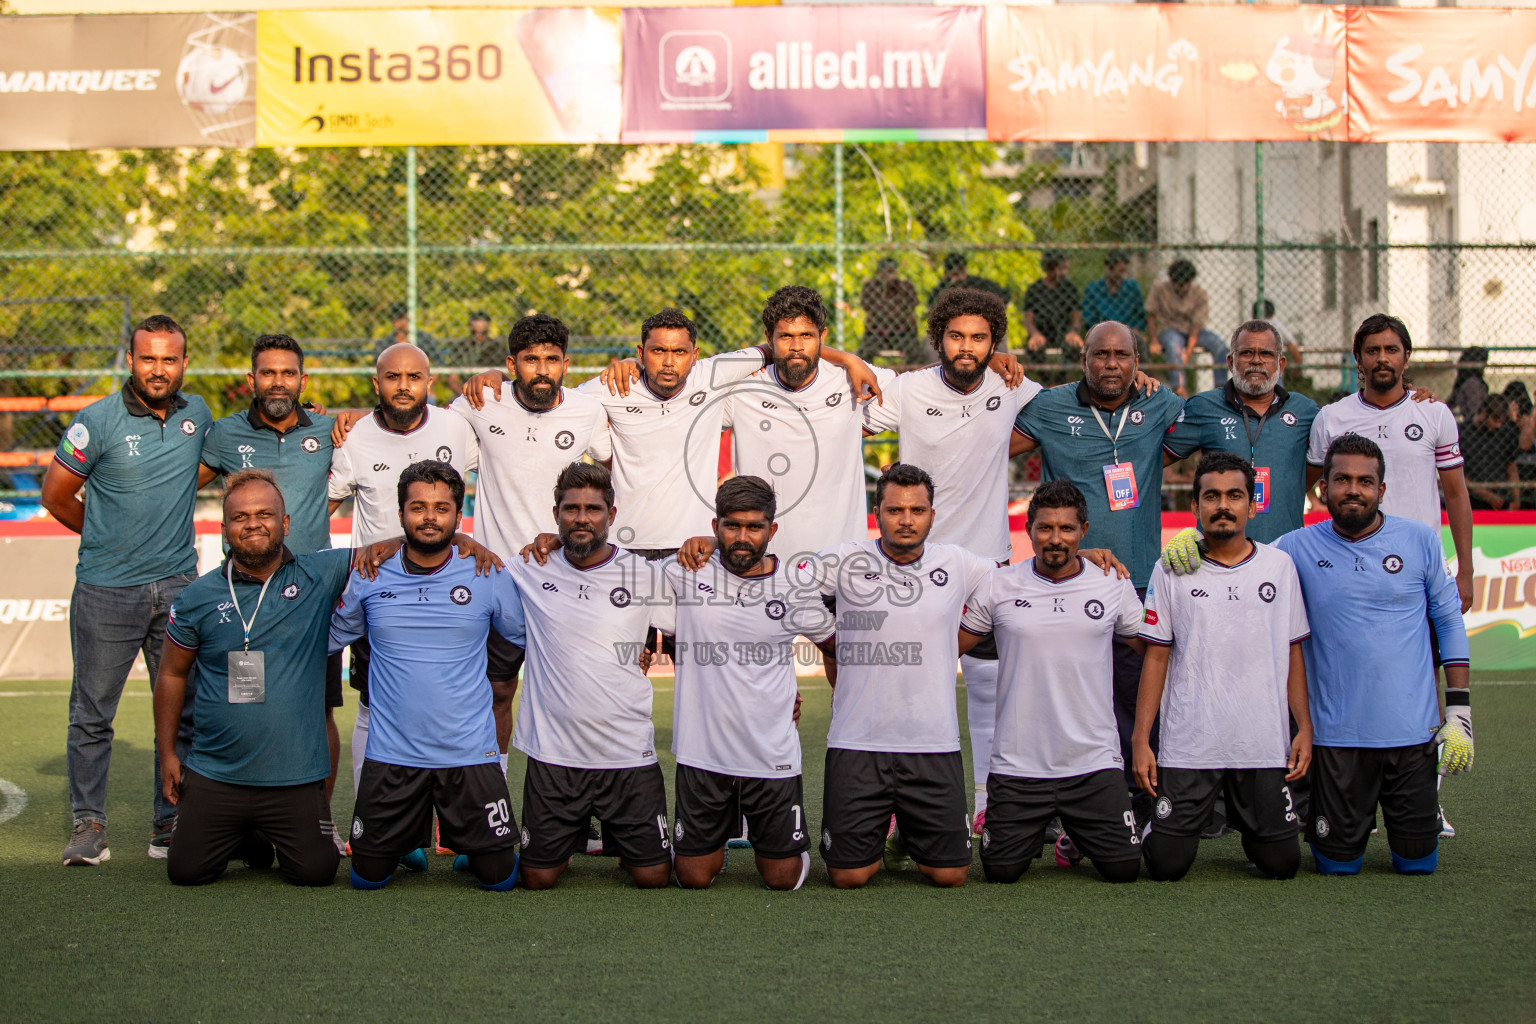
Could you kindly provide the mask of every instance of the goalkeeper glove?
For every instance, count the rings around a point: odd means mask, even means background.
[[[1435,742],[1441,745],[1438,771],[1442,775],[1455,775],[1472,769],[1474,757],[1474,746],[1469,697],[1464,689],[1459,692],[1463,695],[1458,697],[1456,690],[1448,690],[1445,722],[1435,733]]]
[[[1187,528],[1174,535],[1162,550],[1160,558],[1165,570],[1177,576],[1181,576],[1195,572],[1201,564],[1201,553],[1200,548],[1201,534],[1194,528]]]

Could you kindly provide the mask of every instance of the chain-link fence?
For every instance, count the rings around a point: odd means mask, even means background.
[[[552,312],[572,326],[574,362],[592,367],[634,344],[640,320],[664,305],[678,305],[695,317],[708,352],[756,341],[762,300],[780,284],[810,283],[836,304],[834,342],[895,365],[927,360],[919,328],[933,291],[947,280],[983,278],[1011,296],[1010,344],[1028,363],[1057,363],[1090,287],[1098,309],[1134,308],[1126,286],[1155,305],[1174,262],[1187,259],[1209,300],[1205,326],[1220,338],[1268,303],[1295,343],[1289,383],[1324,399],[1354,382],[1347,342],[1358,320],[1379,309],[1402,315],[1414,332],[1419,379],[1446,395],[1453,384],[1451,364],[1467,347],[1489,346],[1493,387],[1530,375],[1533,361],[1515,309],[1534,298],[1529,271],[1536,235],[1536,146],[1312,143],[1027,144],[915,142],[778,145],[572,146],[0,153],[0,450],[49,450],[62,432],[70,397],[112,389],[125,324],[150,312],[170,312],[189,327],[195,388],[222,414],[245,403],[243,372],[254,336],[278,330],[301,338],[311,356],[311,396],[332,406],[371,403],[366,371],[380,342],[418,332],[444,377],[500,363],[507,326],[529,310]],[[1157,336],[1176,319],[1165,312],[1148,323],[1149,363],[1161,364]],[[1110,252],[1123,252],[1125,283],[1102,281]],[[490,320],[485,336],[471,330],[475,313]],[[1039,333],[1030,346],[1026,307]],[[1210,387],[1208,370],[1188,387]]]

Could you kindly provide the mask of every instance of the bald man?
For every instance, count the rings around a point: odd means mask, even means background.
[[[473,430],[462,417],[427,405],[433,380],[427,356],[415,344],[394,344],[379,354],[372,383],[379,400],[376,407],[357,422],[333,451],[329,484],[329,510],[333,515],[346,498],[355,497],[350,546],[356,548],[400,535],[398,481],[405,467],[424,459],[447,463],[464,476],[478,467],[478,448]],[[361,772],[368,732],[367,637],[352,644],[350,685],[359,692],[360,707],[352,741],[354,788]]]

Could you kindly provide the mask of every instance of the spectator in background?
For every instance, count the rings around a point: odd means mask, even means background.
[[[465,342],[465,350],[463,354],[466,364],[482,368],[499,366],[505,359],[505,340],[491,335],[491,316],[483,311],[474,311],[469,316],[469,335]]]
[[[1084,330],[1090,329],[1098,323],[1111,320],[1121,322],[1132,328],[1140,338],[1145,338],[1146,324],[1146,313],[1143,296],[1138,281],[1125,275],[1129,265],[1129,256],[1121,250],[1110,250],[1105,257],[1105,273],[1103,278],[1089,283],[1084,289],[1081,306],[1081,323]]]
[[[390,332],[375,341],[375,356],[381,354],[388,348],[396,344],[414,344],[424,352],[430,362],[438,362],[440,358],[439,346],[435,339],[424,331],[417,329],[414,341],[410,336],[410,323],[409,308],[406,302],[396,302],[389,305],[388,314],[392,327]]]
[[[859,351],[860,357],[871,364],[881,352],[898,351],[903,362],[923,362],[916,326],[917,293],[914,284],[898,275],[898,263],[894,258],[883,257],[877,263],[875,276],[865,282],[861,290],[861,303],[865,313],[865,328]]]
[[[1207,329],[1209,302],[1206,291],[1194,281],[1198,272],[1189,260],[1181,258],[1170,264],[1167,280],[1157,282],[1151,290],[1146,305],[1149,333],[1161,347],[1161,354],[1166,362],[1178,368],[1190,363],[1197,345],[1210,353],[1214,366],[1214,384],[1218,389],[1224,385],[1228,376],[1226,365],[1229,350],[1222,337]],[[1183,370],[1176,369],[1170,372],[1170,382],[1181,397],[1188,395]]]
[[[1298,384],[1302,361],[1301,347],[1294,335],[1285,324],[1275,317],[1276,307],[1272,300],[1266,298],[1252,304],[1251,313],[1252,319],[1262,319],[1270,323],[1282,344],[1287,363],[1287,383],[1295,380]]]
[[[1042,257],[1044,276],[1029,285],[1023,299],[1022,308],[1027,337],[1027,347],[1034,361],[1045,361],[1047,348],[1060,349],[1056,359],[1064,365],[1077,365],[1081,362],[1083,322],[1077,288],[1067,277],[1069,262],[1067,255],[1061,251],[1047,250]],[[1049,385],[1062,382],[1065,374],[1041,374],[1042,383]]]
[[[1465,348],[1458,358],[1458,370],[1448,401],[1459,423],[1465,424],[1472,420],[1483,407],[1490,392],[1484,376],[1484,367],[1488,360],[1488,350],[1480,345]]]
[[[1516,462],[1519,452],[1531,444],[1530,428],[1536,425],[1536,418],[1526,417],[1524,430],[1510,419],[1510,402],[1502,395],[1486,395],[1481,406],[1459,430],[1461,452],[1466,461],[1465,470],[1473,509],[1490,510],[1516,510],[1520,508],[1519,469]],[[1506,480],[1512,486],[1508,489],[1487,485]]]
[[[1011,296],[1007,289],[1000,284],[989,279],[969,274],[967,268],[967,257],[962,253],[949,253],[944,260],[944,275],[940,282],[931,292],[928,298],[928,306],[932,306],[943,291],[949,288],[960,287],[983,290],[996,295],[1006,303],[1011,301]]]

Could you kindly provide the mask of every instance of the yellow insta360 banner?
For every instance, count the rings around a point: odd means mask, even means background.
[[[258,21],[257,140],[259,145],[338,146],[593,142],[618,142],[622,110],[620,64],[621,38],[618,9],[553,8],[528,10],[476,10],[468,9],[260,12]]]

